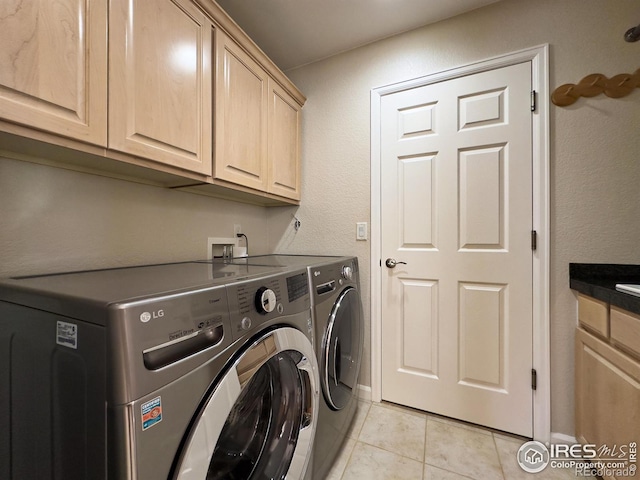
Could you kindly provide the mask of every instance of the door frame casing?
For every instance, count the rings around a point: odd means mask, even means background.
[[[409,89],[525,62],[532,62],[532,88],[535,92],[536,108],[532,115],[532,176],[533,208],[532,229],[537,232],[537,247],[533,254],[533,356],[532,367],[537,373],[537,387],[533,394],[533,439],[547,443],[551,438],[550,353],[549,274],[550,234],[549,116],[549,83],[548,79],[549,63],[549,44],[544,44],[406,81],[372,89],[371,94],[371,315],[371,393],[373,401],[380,402],[382,398],[382,289],[381,194],[381,103],[383,97]]]

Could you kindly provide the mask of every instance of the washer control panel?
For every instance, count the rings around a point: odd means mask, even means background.
[[[235,340],[250,333],[265,323],[283,316],[292,315],[310,309],[310,301],[308,277],[305,269],[288,273],[279,273],[256,280],[249,280],[227,285],[227,290],[231,321],[231,332]]]

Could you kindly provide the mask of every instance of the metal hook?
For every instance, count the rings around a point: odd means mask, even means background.
[[[640,40],[640,25],[633,27],[626,31],[624,35],[624,37],[625,41],[630,42],[634,42]]]

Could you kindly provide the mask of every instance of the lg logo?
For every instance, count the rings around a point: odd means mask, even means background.
[[[164,316],[164,312],[161,308],[160,310],[151,312],[143,312],[140,316],[140,321],[144,323],[146,323],[153,319],[157,319],[162,317]]]

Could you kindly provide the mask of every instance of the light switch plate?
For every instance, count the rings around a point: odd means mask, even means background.
[[[367,240],[368,236],[368,226],[367,222],[357,222],[356,225],[356,240],[361,240],[359,241]]]

